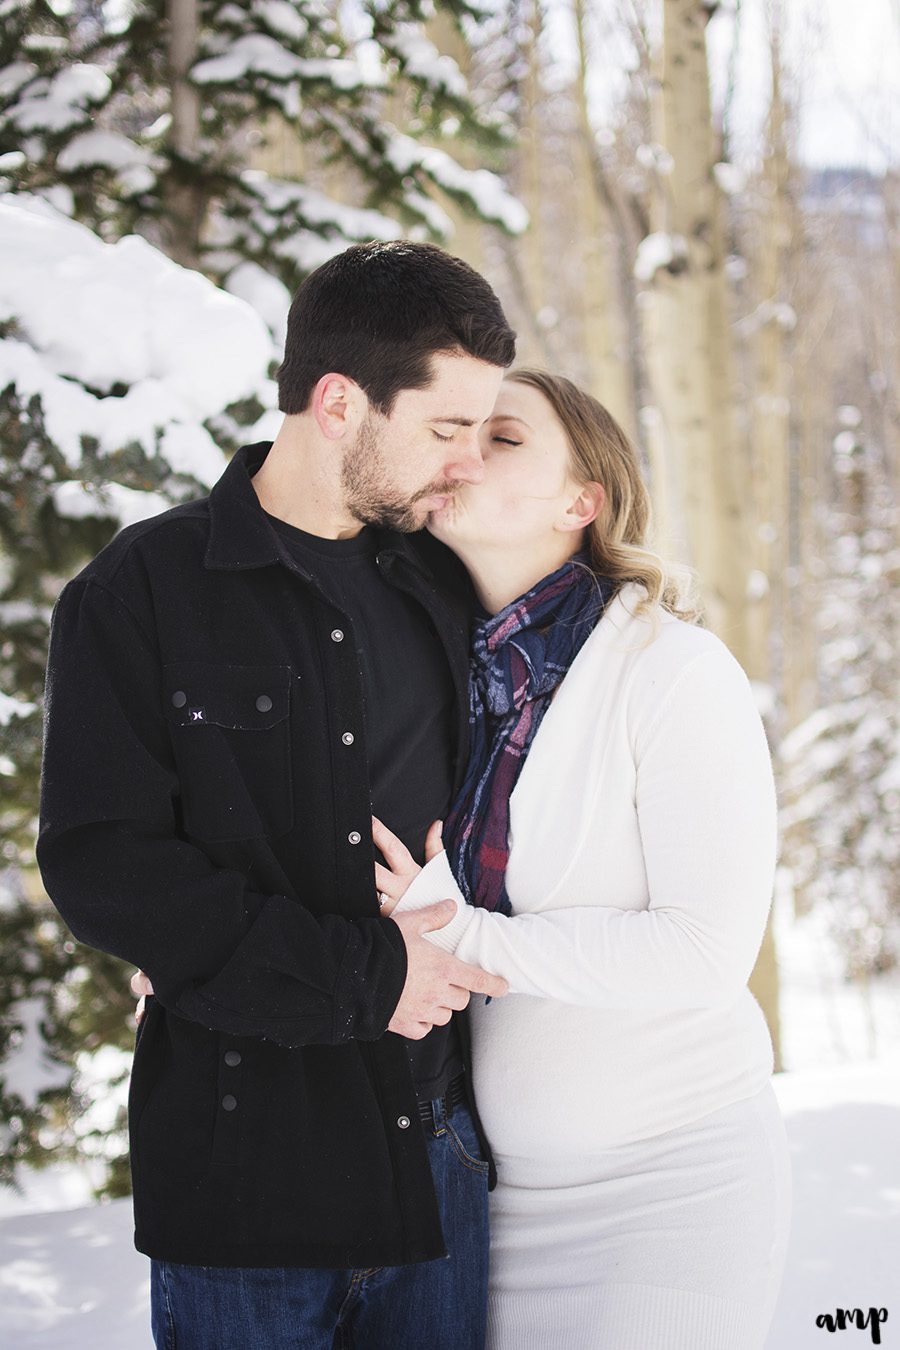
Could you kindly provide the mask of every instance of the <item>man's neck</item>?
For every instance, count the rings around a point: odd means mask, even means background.
[[[267,456],[251,481],[263,509],[271,515],[307,533],[328,539],[349,539],[359,534],[363,525],[348,513],[342,502],[337,465],[329,465],[305,427],[301,416],[286,417]]]

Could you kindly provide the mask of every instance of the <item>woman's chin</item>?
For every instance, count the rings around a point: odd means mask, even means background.
[[[431,534],[440,539],[449,542],[455,535],[455,522],[458,511],[458,504],[453,498],[449,498],[444,506],[430,512],[426,520],[426,527]]]

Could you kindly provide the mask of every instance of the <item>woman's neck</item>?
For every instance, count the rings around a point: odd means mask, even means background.
[[[545,577],[558,570],[582,546],[582,536],[567,534],[554,539],[549,546],[539,550],[530,545],[527,552],[518,553],[508,550],[455,549],[469,572],[478,600],[488,613],[495,614],[526,593]]]

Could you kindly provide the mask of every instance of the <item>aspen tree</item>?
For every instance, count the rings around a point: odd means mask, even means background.
[[[698,573],[711,624],[743,664],[747,665],[747,583],[748,565],[745,472],[739,458],[734,412],[721,198],[714,171],[716,156],[711,114],[705,32],[712,8],[702,0],[663,0],[664,27],[654,114],[657,143],[668,153],[670,172],[660,179],[650,210],[654,229],[637,250],[636,276],[648,286],[643,296],[647,366],[654,402],[660,411],[675,461],[685,542]]]
[[[717,158],[710,100],[705,28],[716,6],[705,0],[664,0],[658,86],[653,108],[657,144],[667,156],[666,171],[659,177],[651,208],[654,231],[639,247],[635,273],[645,284],[646,357],[651,387],[674,463],[685,542],[699,577],[710,624],[747,670],[752,662],[748,616],[748,571],[750,534],[748,476],[741,458],[735,417],[729,303],[726,279],[723,207],[715,170]],[[780,1063],[777,961],[770,921],[750,984],[765,1013],[774,1044],[776,1063]]]
[[[609,210],[595,182],[594,136],[588,103],[589,60],[585,0],[574,0],[574,18],[578,52],[578,74],[574,90],[577,112],[577,122],[574,143],[574,206],[580,250],[580,296],[588,382],[593,393],[630,433],[634,433],[634,400],[626,332],[614,272],[614,239]]]

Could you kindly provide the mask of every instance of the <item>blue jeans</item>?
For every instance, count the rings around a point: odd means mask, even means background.
[[[153,1260],[151,1272],[151,1311],[154,1340],[158,1350],[424,1350],[483,1350],[486,1331],[488,1250],[487,1173],[469,1112],[462,1104],[447,1120],[441,1101],[432,1103],[433,1124],[427,1127],[429,1155],[449,1258],[407,1265],[365,1269],[278,1268],[274,1269],[200,1267]]]

